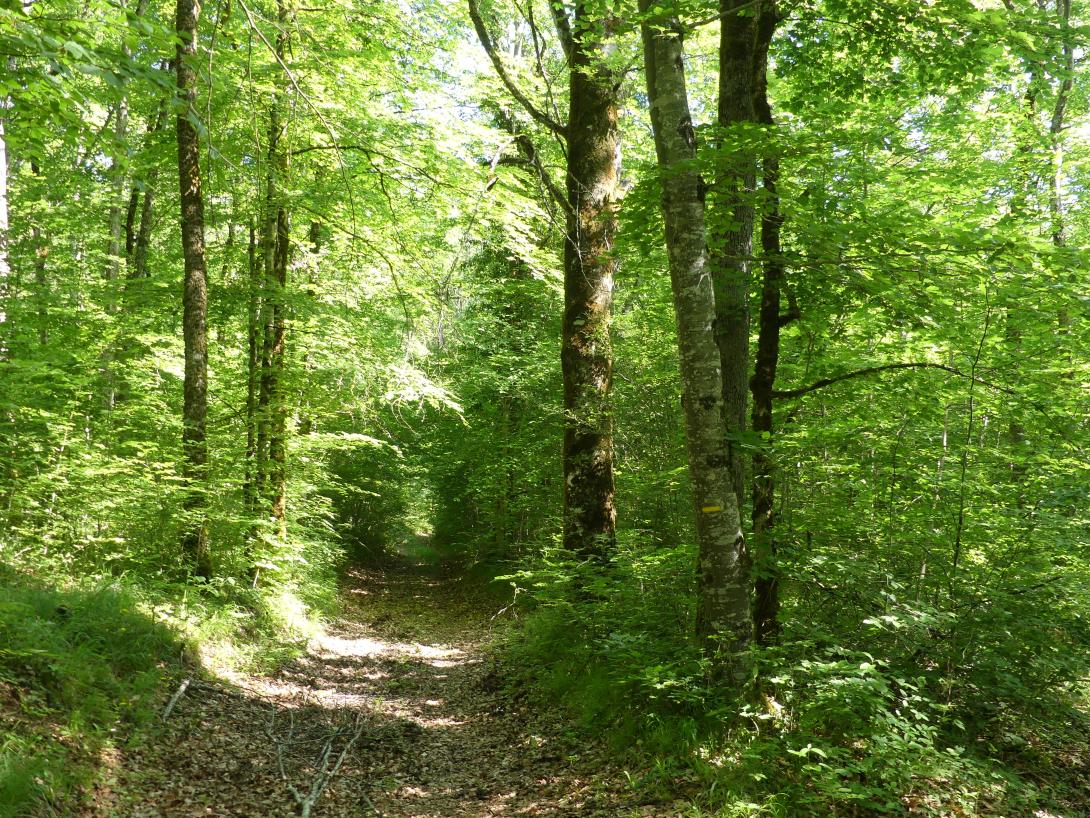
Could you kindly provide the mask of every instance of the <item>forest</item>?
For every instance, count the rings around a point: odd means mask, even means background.
[[[206,0],[0,0],[0,817],[736,818],[758,816],[1078,818],[1090,814],[1090,2],[1066,0]]]

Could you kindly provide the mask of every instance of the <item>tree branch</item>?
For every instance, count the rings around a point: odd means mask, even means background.
[[[886,371],[910,369],[935,369],[947,372],[963,378],[972,377],[975,382],[992,389],[1011,395],[1020,396],[1015,390],[979,379],[953,367],[941,364],[928,362],[905,362],[869,367],[818,380],[807,386],[789,390],[773,390],[772,398],[783,399],[798,398],[824,387],[848,380]]]
[[[476,0],[468,0],[468,6],[471,19],[481,44],[491,61],[499,78],[508,91],[527,113],[536,121],[558,135],[562,136],[566,135],[566,127],[558,123],[535,106],[515,84],[504,66],[500,55],[494,45],[482,18]]]
[[[549,0],[549,5],[560,42],[564,53],[570,63],[574,50],[574,41],[567,13],[567,9],[562,0]]]
[[[564,212],[570,211],[571,207],[565,194],[551,177],[542,163],[532,139],[526,134],[520,131],[516,123],[509,113],[501,109],[497,113],[497,121],[501,128],[511,135],[522,158],[534,168],[541,182],[551,197]]]
[[[322,145],[311,145],[289,151],[289,155],[298,156],[317,151],[332,150],[342,152],[350,151],[364,153],[368,158],[376,156],[386,159],[421,175],[438,186],[444,187],[448,186],[428,171],[403,159],[375,149],[371,146],[356,144],[344,144]]]
[[[788,301],[788,312],[778,315],[778,324],[781,329],[794,321],[801,319],[801,311],[799,307],[795,293],[792,289],[785,287],[784,289],[786,293]]]

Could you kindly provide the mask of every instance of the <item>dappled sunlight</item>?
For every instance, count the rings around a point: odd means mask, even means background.
[[[618,778],[605,787],[602,760],[573,745],[561,722],[535,714],[497,681],[482,652],[489,607],[476,603],[455,583],[402,574],[367,576],[371,593],[358,595],[352,621],[333,622],[309,640],[307,652],[270,677],[225,670],[212,681],[193,679],[165,723],[163,743],[130,751],[125,775],[134,776],[144,790],[158,792],[155,812],[117,808],[113,814],[184,818],[200,813],[275,818],[299,815],[290,789],[305,793],[343,755],[338,773],[329,781],[315,815],[341,817],[377,814],[392,818],[488,818],[652,815],[604,805],[625,789]]]
[[[346,638],[329,634],[323,634],[313,639],[311,645],[312,652],[325,658],[353,657],[358,658],[392,657],[401,658],[418,658],[429,660],[429,664],[438,667],[452,667],[465,663],[465,653],[462,649],[418,643],[394,642],[368,637]]]

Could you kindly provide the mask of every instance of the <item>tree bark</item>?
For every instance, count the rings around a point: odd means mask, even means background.
[[[257,258],[257,231],[252,219],[249,226],[248,261],[249,285],[247,335],[248,344],[247,373],[246,418],[247,441],[246,445],[244,497],[247,512],[252,518],[257,516],[261,490],[258,480],[258,464],[257,460],[258,394],[260,374],[260,351],[262,347],[260,316],[261,306],[261,274]]]
[[[754,620],[756,641],[764,645],[774,642],[780,633],[779,610],[779,571],[774,527],[775,465],[772,454],[773,436],[773,394],[778,364],[781,328],[789,321],[798,317],[797,307],[781,316],[781,294],[785,273],[781,242],[782,217],[778,190],[779,158],[774,152],[766,152],[762,159],[762,184],[765,194],[764,209],[761,216],[761,239],[763,270],[758,342],[754,372],[750,385],[753,400],[751,421],[753,432],[762,438],[753,454],[752,507],[754,565]],[[756,79],[754,101],[755,117],[761,125],[771,129],[775,124],[767,91],[768,49],[779,18],[775,0],[765,0],[758,22],[757,43],[754,54]]]
[[[281,88],[275,91],[270,107],[266,207],[263,241],[264,275],[264,328],[262,370],[259,393],[259,419],[258,449],[259,483],[265,487],[269,513],[280,539],[286,535],[286,401],[283,392],[283,377],[286,337],[286,311],[285,296],[289,255],[289,213],[283,199],[280,181],[287,169],[287,154],[281,146],[284,126],[281,120],[285,91]],[[276,54],[279,65],[284,63],[288,49],[288,10],[283,2],[278,2],[279,33],[276,42]]]
[[[135,250],[137,221],[137,215],[140,207],[141,195],[139,188],[133,183],[128,203],[124,228],[125,236],[125,258],[126,266],[130,271],[130,278],[133,262],[133,255]]]
[[[605,562],[614,548],[616,521],[612,423],[609,400],[612,380],[611,309],[616,260],[611,256],[616,228],[616,206],[620,175],[620,73],[607,65],[617,21],[607,14],[598,15],[581,0],[574,7],[575,25],[568,26],[568,10],[561,5],[552,7],[560,41],[569,62],[569,122],[560,125],[536,107],[514,82],[492,40],[475,0],[469,0],[469,12],[479,39],[505,87],[530,117],[564,139],[567,153],[566,186],[563,195],[547,177],[531,138],[519,133],[514,122],[504,123],[524,157],[538,172],[548,191],[566,210],[565,273],[565,308],[562,325],[561,361],[564,384],[565,428],[563,455],[564,473],[564,547],[570,554],[599,563]]]
[[[620,104],[620,78],[605,63],[615,21],[590,17],[582,1],[576,7],[575,35],[571,47],[569,120],[567,126],[567,240],[565,246],[565,308],[562,327],[562,365],[565,404],[564,471],[564,546],[570,553],[604,562],[614,548],[616,514],[614,496],[612,417],[610,407],[612,356],[610,332],[611,304],[616,262],[612,252],[616,226],[616,204],[620,173],[621,142],[618,124]]]
[[[1075,55],[1070,30],[1071,0],[1054,0],[1062,39],[1061,48],[1063,75],[1060,81],[1049,125],[1049,137],[1052,167],[1049,176],[1049,209],[1052,243],[1059,251],[1067,246],[1067,236],[1063,186],[1065,154],[1064,135],[1067,106],[1073,87],[1075,72]],[[1066,340],[1071,334],[1071,317],[1067,307],[1061,307],[1057,315],[1058,335]],[[1069,364],[1074,364],[1069,350],[1066,355]],[[1073,368],[1066,373],[1069,379],[1073,377]]]
[[[719,60],[719,93],[717,122],[722,140],[716,166],[715,191],[716,206],[711,208],[711,264],[716,297],[716,338],[719,349],[723,383],[724,419],[730,450],[731,471],[739,506],[744,508],[744,456],[740,440],[745,431],[748,396],[749,334],[749,293],[755,212],[754,200],[756,153],[752,144],[753,132],[744,126],[755,122],[754,98],[757,66],[755,58],[760,1],[756,5],[750,0],[720,0],[721,28]],[[727,141],[741,138],[740,145]]]
[[[109,208],[109,242],[107,250],[107,263],[106,278],[111,281],[118,278],[121,263],[122,201],[125,183],[125,167],[117,153],[122,150],[127,138],[128,124],[128,107],[127,100],[122,89],[122,95],[116,105],[114,113],[114,149],[115,153],[109,173],[111,180],[111,204]],[[123,47],[123,55],[128,56],[128,49]]]
[[[10,104],[8,99],[0,99],[0,360],[7,360],[10,355],[10,343],[5,337],[8,327],[4,325],[10,324],[7,310],[11,295],[11,272],[9,258],[9,231],[8,158],[5,131],[5,114]]]
[[[321,220],[313,219],[310,224],[308,232],[310,260],[307,264],[308,271],[306,293],[311,298],[316,297],[321,259],[323,224]],[[317,424],[315,415],[311,410],[311,406],[305,394],[300,396],[297,408],[298,416],[297,429],[300,436],[309,436],[316,431]],[[312,371],[310,349],[305,349],[300,362],[303,380],[308,380]]]
[[[125,76],[121,74],[119,96],[114,110],[113,157],[110,171],[112,194],[109,212],[109,240],[106,278],[110,280],[118,279],[122,260],[121,240],[122,230],[122,201],[124,197],[126,163],[120,158],[125,153],[128,133],[129,110]],[[126,238],[132,235],[131,227],[135,209],[133,198],[134,193],[129,199]],[[126,62],[131,59],[132,51],[127,38],[123,36],[121,46],[122,59]],[[145,12],[148,0],[139,0],[134,13],[134,18],[142,18]],[[127,0],[120,0],[119,6],[123,12],[127,12]],[[126,241],[126,252],[124,258],[128,259],[128,241]]]
[[[158,164],[153,163],[148,170],[144,183],[144,189],[138,224],[133,242],[132,263],[129,274],[130,278],[147,278],[150,274],[148,268],[148,255],[153,221],[154,203],[159,171]],[[148,130],[149,141],[162,129],[166,116],[166,101],[160,103],[154,120]]]
[[[1068,102],[1073,86],[1075,71],[1075,56],[1070,29],[1071,0],[1054,0],[1062,39],[1061,54],[1063,73],[1059,83],[1049,125],[1049,138],[1052,166],[1049,175],[1049,211],[1052,240],[1055,247],[1062,248],[1066,245],[1066,232],[1062,184],[1064,160],[1064,138],[1065,120]],[[1064,316],[1061,316],[1061,330],[1065,323]]]
[[[39,346],[44,348],[48,345],[49,337],[49,283],[47,277],[46,264],[50,251],[50,243],[48,235],[37,219],[31,229],[32,241],[35,257],[34,267],[35,271],[36,296],[38,304],[38,334]],[[41,179],[41,170],[38,161],[32,159],[30,163],[32,173],[36,178]]]
[[[724,412],[719,353],[713,328],[716,316],[715,296],[708,264],[703,183],[695,167],[697,152],[686,87],[680,22],[673,16],[644,20],[641,26],[651,118],[663,192],[662,205],[677,328],[684,417],[699,550],[699,584],[697,632],[719,675],[741,688],[748,682],[753,665],[749,650],[752,638],[748,557],[730,465],[730,456],[723,423]],[[640,0],[640,11],[646,15],[654,0]]]
[[[269,510],[281,540],[286,535],[286,455],[287,403],[284,391],[284,379],[286,340],[286,307],[284,296],[286,288],[289,253],[289,218],[287,208],[282,205],[277,207],[275,226],[276,246],[273,263],[273,278],[267,285],[276,293],[271,299],[270,320],[267,328],[269,349],[266,389],[269,405],[268,468]]]
[[[197,51],[196,33],[200,9],[197,0],[177,0],[176,13],[177,42],[175,60],[178,94],[183,105],[176,118],[181,214],[181,234],[184,263],[183,320],[184,349],[183,472],[187,490],[185,508],[190,514],[183,540],[183,548],[196,574],[206,578],[212,574],[207,531],[208,453],[206,435],[207,395],[207,283],[204,232],[203,197],[201,183],[199,135],[189,117],[196,117],[195,109],[197,76],[192,63]]]

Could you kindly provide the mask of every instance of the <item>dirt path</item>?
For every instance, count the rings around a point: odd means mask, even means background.
[[[484,657],[493,609],[459,583],[412,573],[358,575],[353,579],[345,621],[332,624],[303,657],[273,677],[239,677],[235,686],[194,682],[179,699],[157,739],[118,760],[118,778],[97,816],[156,818],[316,816],[385,816],[389,818],[484,818],[494,816],[549,816],[553,818],[669,816],[677,813],[636,806],[620,772],[611,768],[600,752],[576,741],[556,715],[533,715],[518,697],[503,689]],[[318,798],[310,798],[324,777],[329,784]]]

